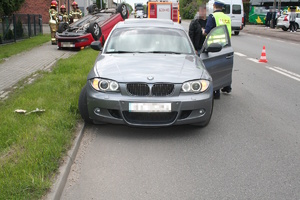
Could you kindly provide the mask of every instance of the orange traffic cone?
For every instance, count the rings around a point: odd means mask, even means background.
[[[267,63],[268,62],[266,58],[266,53],[265,46],[263,46],[263,51],[262,49],[261,57],[259,61],[260,62]]]

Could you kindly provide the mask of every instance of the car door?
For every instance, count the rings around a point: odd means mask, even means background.
[[[212,76],[214,89],[215,90],[231,85],[232,79],[233,60],[234,54],[233,49],[231,45],[230,38],[226,25],[215,27],[215,28],[211,30],[206,39],[201,50],[200,57],[204,64],[207,70],[210,74]],[[222,47],[221,51],[217,52],[207,52],[206,50],[208,46],[213,43],[219,43]]]

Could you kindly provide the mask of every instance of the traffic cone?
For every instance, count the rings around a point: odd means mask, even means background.
[[[263,51],[262,49],[261,57],[259,61],[260,62],[267,63],[268,62],[266,58],[266,53],[265,46],[263,46]]]

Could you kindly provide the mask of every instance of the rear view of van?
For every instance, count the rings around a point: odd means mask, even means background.
[[[241,30],[243,29],[244,17],[243,3],[242,0],[223,0],[224,4],[225,4],[223,10],[224,14],[228,15],[231,19],[231,24],[232,32],[236,35],[238,35]],[[213,13],[213,8],[214,0],[208,0],[210,1],[206,4],[207,8],[207,16]]]
[[[235,35],[238,35],[240,31],[241,30],[243,29],[244,17],[243,3],[242,0],[224,0],[225,4],[223,11],[224,13],[228,15],[231,19],[232,33],[233,31]]]

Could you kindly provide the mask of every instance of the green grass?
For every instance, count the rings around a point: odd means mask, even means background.
[[[63,60],[59,60],[52,72],[40,72],[42,78],[38,78],[33,84],[27,85],[22,89],[18,89],[10,94],[9,98],[3,102],[0,102],[0,199],[40,199],[52,185],[51,178],[53,178],[60,164],[62,158],[70,147],[72,140],[75,136],[75,129],[80,117],[78,110],[78,99],[81,88],[85,85],[87,75],[92,67],[98,52],[89,49],[80,52],[71,58]],[[34,113],[27,115],[14,113],[15,109],[33,110],[36,108],[45,109],[45,113]]]
[[[15,55],[24,51],[29,50],[46,42],[48,42],[52,39],[51,38],[50,34],[43,34],[45,35],[40,35],[30,38],[20,41],[15,42],[17,43],[13,43],[5,45],[1,45],[0,48],[0,61],[5,58],[7,58],[13,55]]]

